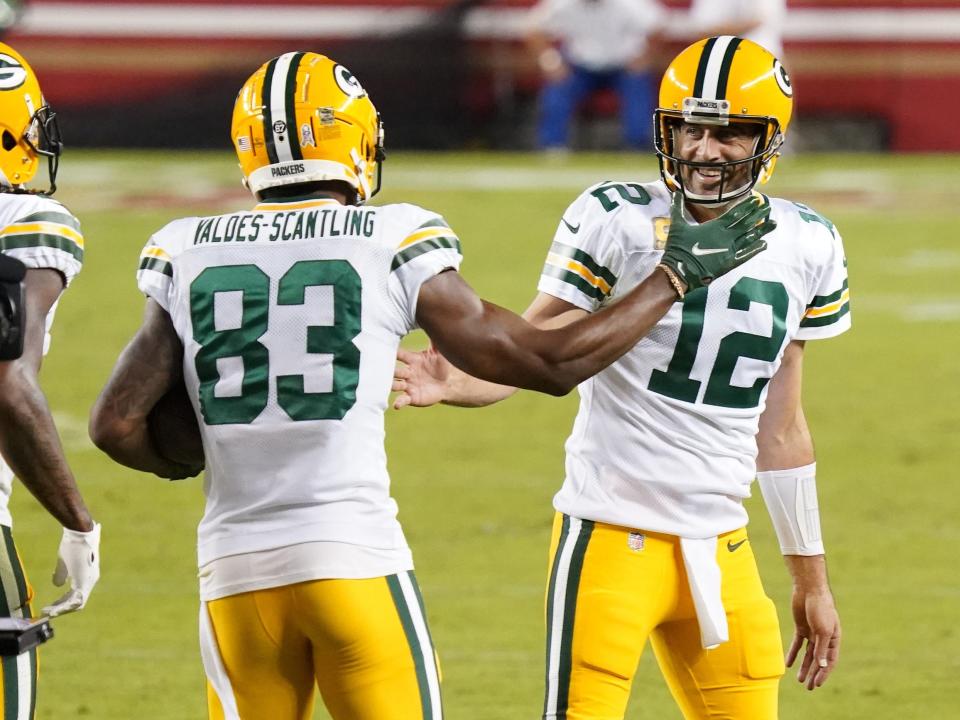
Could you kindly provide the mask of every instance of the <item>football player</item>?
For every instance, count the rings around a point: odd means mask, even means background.
[[[668,240],[669,273],[660,271],[612,308],[557,330],[538,330],[510,312],[480,300],[459,274],[461,242],[442,216],[414,205],[365,206],[378,189],[384,137],[379,115],[360,83],[345,67],[320,54],[296,52],[269,60],[242,86],[233,111],[232,136],[246,185],[258,201],[251,211],[173,221],[154,235],[143,251],[137,282],[148,297],[144,324],[121,356],[92,414],[91,429],[95,443],[125,465],[170,477],[184,472],[152,448],[146,418],[152,407],[182,375],[199,418],[206,463],[206,511],[199,527],[200,631],[211,718],[311,718],[315,684],[336,720],[441,719],[439,671],[411,559],[390,493],[383,442],[384,420],[399,341],[419,325],[451,359],[475,376],[562,394],[630,348],[672,305],[678,293],[708,281],[763,249],[770,222],[761,203],[745,205],[701,234],[683,222]],[[568,264],[594,288],[608,288],[604,276],[590,274],[591,261],[571,256]],[[698,242],[709,249],[702,262],[692,253]]]
[[[778,226],[768,237],[769,249],[707,286],[687,292],[644,338],[618,361],[580,386],[581,408],[567,443],[566,477],[556,497],[547,594],[547,664],[544,718],[622,718],[638,661],[648,639],[673,696],[686,718],[776,719],[778,683],[785,669],[776,611],[763,590],[746,531],[747,517],[742,504],[757,476],[793,580],[794,635],[785,662],[801,658],[798,679],[812,690],[825,682],[837,662],[841,628],[828,582],[818,511],[813,446],[800,401],[804,342],[838,335],[850,327],[846,262],[840,236],[832,223],[805,205],[760,195],[754,188],[770,178],[791,118],[793,86],[783,65],[761,46],[734,36],[705,38],[682,51],[664,72],[655,119],[661,182],[604,182],[586,190],[563,215],[545,264],[536,297],[524,316],[539,327],[591,315],[656,273],[664,242],[680,218],[670,208],[681,197],[686,220],[708,226],[719,216],[760,197]],[[466,406],[488,404],[508,396],[514,389],[483,383],[451,368],[436,351],[401,354],[395,406],[447,403]],[[575,255],[609,281],[609,290],[594,292],[563,263]],[[710,250],[694,245],[692,253],[700,258]]]
[[[60,296],[81,269],[85,246],[78,221],[64,206],[52,198],[62,144],[55,114],[45,102],[35,74],[19,52],[0,42],[0,253],[25,265],[21,306],[19,289],[11,282],[4,282],[4,311],[15,331],[6,338],[19,337],[16,347],[5,342],[0,364],[0,527],[4,540],[0,554],[0,616],[32,618],[32,590],[27,581],[13,541],[8,505],[15,474],[64,529],[53,583],[60,586],[69,580],[68,592],[42,612],[50,617],[83,608],[99,576],[99,525],[92,520],[66,460],[48,405],[37,379],[41,361],[51,342],[49,333]],[[37,664],[35,649],[18,656],[3,658],[3,702],[10,717],[33,718]],[[46,159],[48,187],[43,191],[28,188]]]

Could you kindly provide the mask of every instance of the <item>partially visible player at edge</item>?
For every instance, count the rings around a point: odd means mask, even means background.
[[[15,549],[8,506],[15,474],[64,529],[53,579],[58,586],[69,580],[69,590],[58,600],[42,610],[50,617],[83,608],[99,576],[99,525],[92,520],[66,460],[49,407],[38,381],[38,370],[50,343],[50,331],[59,297],[81,269],[84,244],[78,220],[60,203],[48,196],[54,192],[58,161],[62,146],[56,117],[44,100],[35,74],[20,53],[0,42],[0,252],[23,263],[26,269],[23,280],[24,300],[13,337],[19,339],[17,348],[0,350],[0,531],[4,537],[0,557],[1,616],[33,618],[32,592]],[[18,656],[3,658],[3,704],[8,718],[34,718],[37,671],[36,649]],[[49,172],[49,189],[38,192],[27,188],[45,157]]]
[[[343,66],[315,53],[287,53],[262,65],[240,90],[231,131],[246,183],[259,202],[251,211],[173,221],[154,235],[143,252],[138,281],[148,298],[144,324],[123,353],[92,414],[91,431],[96,443],[123,464],[173,478],[196,471],[165,460],[150,446],[146,418],[153,404],[183,377],[200,421],[206,464],[206,511],[199,527],[201,653],[209,682],[208,703],[211,718],[309,718],[317,684],[327,707],[336,720],[441,718],[439,675],[411,559],[389,490],[382,425],[400,339],[419,325],[449,357],[475,375],[555,394],[564,393],[626,352],[673,304],[678,290],[708,281],[763,249],[771,224],[761,203],[746,205],[700,235],[685,233],[682,222],[671,237],[665,263],[683,268],[659,272],[614,307],[561,329],[538,330],[513,314],[479,299],[457,271],[461,260],[459,239],[441,216],[413,205],[362,206],[378,190],[383,134],[378,113],[356,78]],[[711,250],[699,265],[690,248],[698,242]]]
[[[764,197],[778,228],[768,236],[768,250],[706,287],[688,292],[623,358],[580,386],[580,410],[567,444],[566,478],[553,503],[557,511],[550,553],[545,718],[620,718],[625,711],[635,669],[648,637],[672,693],[686,718],[776,719],[778,684],[785,669],[776,611],[763,589],[746,533],[747,516],[742,504],[757,476],[793,580],[792,614],[796,628],[785,662],[801,657],[798,679],[812,689],[824,684],[838,659],[841,628],[828,582],[818,512],[813,445],[801,405],[801,372],[805,341],[836,336],[850,328],[846,262],[839,233],[832,223],[802,204]],[[666,234],[673,195],[684,194],[688,218],[709,225],[717,215],[757,197],[754,187],[770,178],[791,117],[793,92],[787,72],[775,57],[751,41],[724,35],[702,40],[681,51],[664,73],[655,120],[662,181],[641,184],[604,182],[588,189],[564,212],[526,319],[541,327],[576,320],[599,309],[655,274]],[[514,389],[477,381],[450,367],[435,350],[417,354],[402,352],[395,405],[485,405],[507,397]],[[574,256],[593,274],[566,264]],[[591,281],[603,276],[609,287]]]

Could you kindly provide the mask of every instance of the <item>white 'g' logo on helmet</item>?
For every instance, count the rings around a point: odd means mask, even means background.
[[[27,77],[27,71],[16,58],[0,52],[0,90],[9,90],[14,89],[23,84]]]
[[[781,61],[774,59],[774,75],[778,85],[783,93],[788,97],[792,97],[792,85],[788,74],[785,68],[780,62]]]
[[[346,94],[352,97],[357,98],[364,97],[366,92],[352,73],[348,69],[339,64],[334,67],[334,77],[339,88]]]

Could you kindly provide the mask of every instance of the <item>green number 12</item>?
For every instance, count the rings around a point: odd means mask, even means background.
[[[773,320],[771,334],[767,336],[744,332],[733,332],[721,340],[703,398],[705,404],[731,408],[749,408],[758,406],[762,392],[770,378],[761,376],[749,387],[731,385],[731,381],[738,359],[744,357],[770,362],[775,361],[786,336],[786,318],[789,305],[789,297],[782,283],[745,277],[737,281],[731,290],[727,308],[748,311],[753,302],[771,306]],[[683,307],[680,332],[674,352],[666,371],[654,370],[648,385],[649,389],[662,395],[692,403],[697,399],[702,383],[690,377],[703,332],[708,288],[701,288],[687,295]]]

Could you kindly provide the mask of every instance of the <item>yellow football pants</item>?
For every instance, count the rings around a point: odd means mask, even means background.
[[[340,579],[319,580],[244,593],[202,603],[200,614],[202,655],[208,679],[208,707],[211,720],[306,720],[312,716],[315,683],[329,712],[335,720],[442,720],[439,674],[416,579],[411,571],[385,577],[358,580]]]
[[[717,558],[722,574],[722,596],[729,627],[729,641],[712,650],[703,650],[678,538],[573,518],[558,513],[553,528],[546,605],[547,633],[547,680],[543,720],[623,720],[635,671],[648,637],[670,690],[687,720],[776,720],[779,677],[785,672],[776,610],[764,592],[745,528],[719,536]]]
[[[16,656],[6,656],[2,658],[2,672],[0,676],[0,694],[3,704],[1,717],[5,720],[33,720],[36,702],[36,685],[38,674],[38,658],[36,648]],[[2,545],[0,549],[0,617],[33,618],[31,602],[33,591],[27,580],[14,543],[10,527],[1,525]]]

